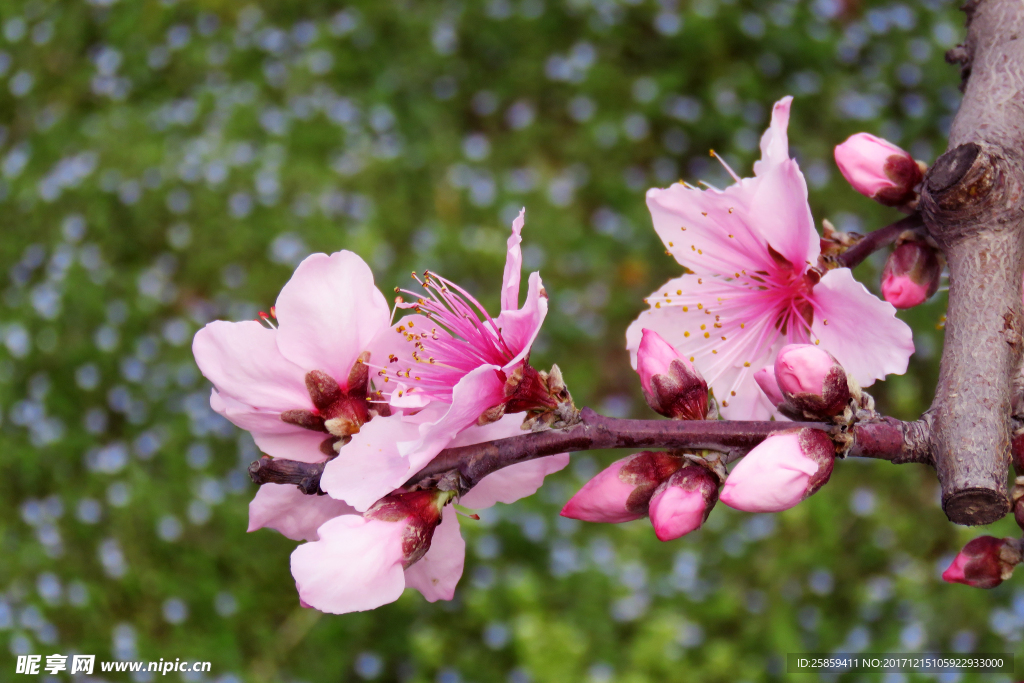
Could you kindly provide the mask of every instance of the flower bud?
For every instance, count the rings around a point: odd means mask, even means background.
[[[708,410],[708,387],[704,379],[688,359],[676,352],[673,346],[652,330],[644,329],[637,353],[637,371],[640,376],[644,396],[651,408],[660,414],[674,419],[701,420],[706,418]]]
[[[662,541],[674,540],[699,528],[706,520],[718,499],[719,478],[707,468],[700,465],[692,464],[684,467],[665,480],[654,492],[650,500],[649,515],[657,537]]]
[[[1014,539],[999,539],[989,536],[983,536],[974,539],[965,546],[942,575],[943,580],[952,583],[960,583],[979,588],[994,588],[1012,575],[1014,567],[1021,561],[1021,554]]]
[[[749,512],[777,512],[794,506],[817,491],[829,478],[833,468],[835,449],[831,440],[824,431],[802,428],[772,434],[747,454],[734,468],[728,476],[720,495],[721,501],[733,508]]]
[[[648,514],[648,507],[653,492],[660,484],[683,466],[683,458],[662,452],[641,452],[617,461],[594,477],[568,501],[561,512],[562,516],[591,522],[620,523],[642,518]]]
[[[942,259],[937,250],[923,241],[911,240],[898,245],[889,256],[883,269],[881,287],[884,299],[899,309],[911,308],[924,302],[936,292],[939,286],[943,267]]]
[[[773,406],[778,407],[785,399],[779,387],[775,374],[775,370],[773,365],[769,365],[759,370],[754,374],[754,378],[760,388],[771,402]]]
[[[403,536],[403,567],[407,568],[421,558],[429,549],[434,530],[441,522],[443,506],[452,498],[453,493],[430,489],[389,495],[381,499],[362,514],[366,519],[401,523],[406,527]]]
[[[866,133],[857,133],[835,148],[835,160],[842,174],[856,191],[887,206],[902,206],[916,199],[915,188],[923,178],[922,168],[906,151],[885,140]]]
[[[851,391],[847,373],[830,353],[813,344],[789,344],[779,351],[774,366],[774,372],[778,387],[788,405],[796,410],[798,418],[801,412],[812,418],[828,418],[841,414],[851,399]]]

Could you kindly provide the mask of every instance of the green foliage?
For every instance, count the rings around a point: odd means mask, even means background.
[[[809,181],[814,215],[847,230],[869,231],[898,217],[848,189],[831,160],[831,147],[860,129],[881,135],[932,161],[958,103],[957,74],[941,57],[961,34],[961,16],[947,3],[717,0],[551,0],[303,2],[40,2],[0,5],[2,231],[0,329],[0,600],[1,680],[13,675],[13,654],[78,651],[108,658],[211,660],[216,681],[337,681],[362,677],[412,681],[754,681],[782,679],[786,652],[967,650],[1023,653],[1024,591],[1013,580],[989,593],[941,583],[939,572],[959,546],[979,533],[1014,534],[1012,520],[981,531],[954,528],[939,510],[934,474],[922,467],[843,461],[824,490],[793,510],[777,515],[744,515],[720,506],[704,530],[675,543],[658,543],[645,520],[610,528],[558,518],[560,504],[614,454],[579,455],[534,498],[486,512],[480,523],[463,523],[470,554],[455,602],[429,605],[413,592],[374,612],[332,617],[299,607],[287,563],[293,543],[268,530],[246,535],[247,463],[258,456],[252,441],[209,411],[207,386],[190,360],[190,336],[210,319],[248,319],[269,307],[296,263],[309,252],[353,249],[371,262],[382,290],[408,285],[409,270],[435,269],[495,305],[507,228],[519,207],[526,205],[525,265],[542,271],[553,309],[533,357],[538,368],[558,362],[578,403],[615,415],[648,415],[623,348],[624,331],[650,291],[679,272],[651,229],[642,192],[683,178],[723,186],[729,179],[706,152],[713,147],[741,174],[748,174],[773,100],[794,94],[791,142]],[[872,389],[885,413],[911,419],[927,406],[935,382],[944,294],[902,316],[914,327],[918,351],[907,374]],[[874,291],[883,256],[860,266],[857,275]]]

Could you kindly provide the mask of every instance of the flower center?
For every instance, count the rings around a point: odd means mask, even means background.
[[[361,426],[378,414],[385,414],[386,404],[371,402],[372,396],[368,396],[369,378],[368,365],[369,353],[364,352],[353,366],[348,378],[347,390],[343,390],[337,381],[325,372],[316,369],[306,374],[305,381],[314,410],[299,409],[286,411],[279,416],[283,422],[331,435],[321,444],[321,451],[332,457],[337,454],[339,448],[351,440],[351,436],[359,432]]]
[[[415,391],[436,399],[451,402],[452,389],[463,376],[481,365],[496,365],[502,368],[516,356],[506,343],[496,322],[473,296],[457,285],[433,273],[425,272],[423,281],[413,274],[428,296],[424,297],[407,290],[399,290],[417,298],[412,304],[399,301],[398,306],[425,316],[430,322],[429,330],[412,320],[399,325],[395,330],[414,346],[406,359],[394,356],[388,359],[392,367],[381,369],[378,373],[388,383],[390,374],[411,387],[405,391]]]

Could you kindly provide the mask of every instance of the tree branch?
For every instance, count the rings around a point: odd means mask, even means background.
[[[961,524],[988,524],[1006,515],[1011,505],[1006,491],[1011,429],[1011,380],[1021,362],[1022,280],[1024,269],[1024,74],[1024,4],[1017,0],[973,0],[964,7],[969,17],[966,43],[953,55],[964,67],[966,80],[965,96],[951,128],[948,151],[937,160],[925,178],[920,206],[929,232],[946,254],[950,281],[945,341],[936,396],[926,418],[932,422],[932,448],[942,489],[943,508],[951,521]]]
[[[867,234],[858,242],[836,258],[837,263],[842,267],[853,268],[858,265],[874,252],[894,243],[903,231],[923,228],[924,224],[920,213],[914,213],[884,227]]]
[[[816,428],[837,436],[843,429],[826,423],[782,422],[635,420],[608,418],[584,408],[580,423],[566,429],[536,432],[468,446],[446,449],[406,483],[406,488],[434,484],[451,471],[458,471],[466,488],[471,488],[489,474],[506,467],[533,459],[562,453],[602,449],[666,449],[711,450],[726,453],[726,463],[738,459],[772,433],[802,427]],[[882,418],[874,422],[858,424],[852,428],[853,442],[848,456],[888,460],[894,463],[931,463],[927,425],[921,421],[908,423],[889,418]],[[293,483],[306,493],[322,493],[318,483],[325,463],[309,464],[266,457],[253,463],[248,470],[254,483]]]

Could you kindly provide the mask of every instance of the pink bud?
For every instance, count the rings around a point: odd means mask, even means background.
[[[817,491],[828,479],[832,471],[835,452],[831,439],[823,431],[806,428],[772,434],[752,450],[737,464],[729,475],[720,495],[721,501],[733,508],[749,512],[777,512],[794,506]]]
[[[974,539],[965,546],[942,575],[943,580],[952,583],[960,583],[980,588],[994,588],[1010,577],[1016,564],[1021,562],[1021,554],[1015,542],[1011,539],[999,539],[989,536],[983,536]]]
[[[793,394],[806,393],[821,394],[825,379],[836,362],[830,354],[814,344],[791,344],[782,348],[777,355],[774,367],[774,372],[780,391]]]
[[[675,348],[654,331],[643,328],[637,355],[637,368],[645,398],[651,408],[660,414],[674,419],[701,420],[706,419],[708,407],[708,390],[706,382],[690,361],[678,353]]]
[[[591,522],[620,523],[638,519],[647,515],[649,503],[654,490],[683,465],[683,458],[662,452],[640,452],[615,462],[586,483],[566,504],[561,512],[562,516]]]
[[[944,260],[935,248],[922,241],[912,240],[901,243],[889,256],[883,270],[881,287],[884,299],[897,308],[904,309],[921,304],[934,294],[939,287]]]
[[[775,374],[775,370],[773,365],[769,365],[759,370],[754,374],[754,378],[760,388],[771,402],[773,406],[778,406],[785,400],[780,390]]]
[[[828,418],[842,413],[851,398],[851,392],[846,372],[828,352],[813,344],[790,344],[780,350],[775,361],[774,372],[778,387],[795,417]]]
[[[687,465],[671,476],[656,489],[651,499],[649,507],[650,518],[657,537],[662,541],[674,540],[699,528],[707,518],[718,499],[719,480],[717,476],[701,465]]]
[[[866,133],[857,133],[835,148],[835,159],[842,174],[856,191],[887,206],[901,206],[916,199],[915,187],[921,182],[923,175],[921,168],[908,152],[885,140]]]

